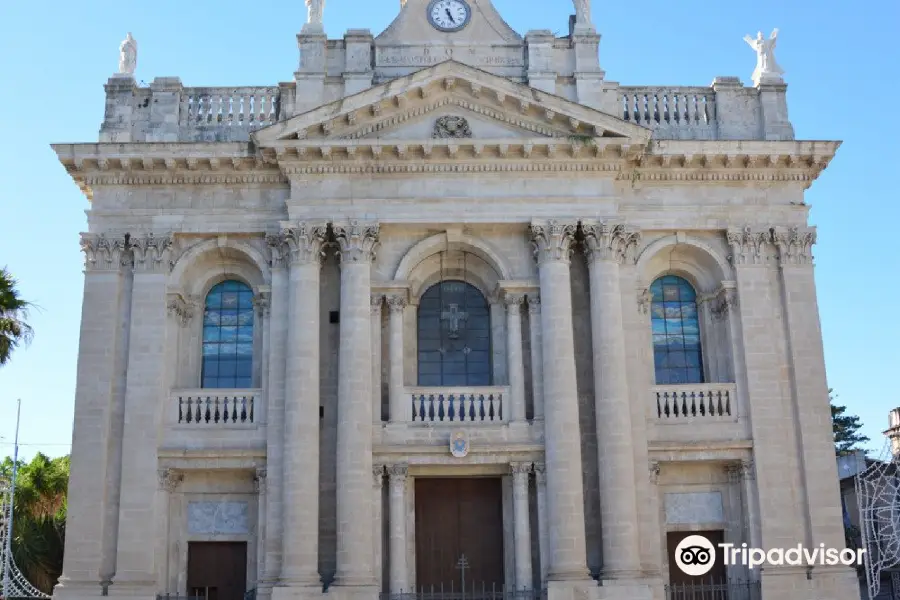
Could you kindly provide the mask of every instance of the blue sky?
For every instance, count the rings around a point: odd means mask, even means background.
[[[736,75],[748,84],[756,59],[742,36],[779,27],[778,61],[786,72],[790,116],[799,139],[844,141],[835,160],[808,193],[812,223],[818,226],[817,276],[829,382],[849,409],[862,417],[873,448],[880,450],[888,410],[900,403],[893,376],[900,368],[900,264],[897,254],[898,194],[892,176],[899,163],[894,154],[900,134],[900,1],[878,0],[864,3],[841,0],[771,0],[673,3],[668,1],[618,2],[594,0],[594,20],[602,37],[600,56],[608,79],[631,85],[708,85],[716,75]],[[55,456],[68,452],[71,436],[83,276],[78,234],[86,228],[87,201],[56,160],[49,143],[96,141],[104,110],[104,83],[117,67],[119,43],[130,30],[139,43],[137,79],[149,83],[155,76],[179,76],[186,86],[271,85],[291,79],[298,60],[295,35],[306,19],[303,0],[185,0],[56,2],[4,2],[0,12],[0,110],[5,138],[0,146],[2,220],[0,224],[0,260],[18,277],[22,294],[41,308],[31,315],[36,339],[0,371],[0,457],[12,451],[16,397],[23,400],[21,452],[26,458],[39,450]],[[377,35],[399,12],[399,0],[326,0],[325,21],[328,37],[340,37],[348,28],[368,28]],[[547,28],[563,36],[573,4],[568,0],[493,0],[498,10],[518,33]]]

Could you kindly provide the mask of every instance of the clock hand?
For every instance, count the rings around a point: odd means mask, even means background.
[[[456,24],[456,22],[451,13],[449,8],[446,8],[445,11],[447,15],[454,24]]]

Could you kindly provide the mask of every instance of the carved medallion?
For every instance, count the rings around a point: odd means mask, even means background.
[[[450,451],[453,456],[457,458],[463,458],[467,456],[470,448],[468,437],[465,431],[461,430],[456,430],[451,433],[450,440]]]
[[[434,127],[433,138],[472,138],[472,132],[466,119],[458,116],[444,116],[437,119]]]

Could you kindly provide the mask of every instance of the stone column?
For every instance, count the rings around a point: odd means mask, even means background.
[[[603,580],[640,577],[640,547],[636,489],[634,475],[635,462],[632,435],[631,405],[629,401],[619,266],[623,263],[630,249],[640,241],[640,234],[621,225],[603,223],[585,224],[583,226],[590,269],[590,293],[596,422],[598,444],[599,486],[602,530]]]
[[[169,568],[170,558],[168,552],[170,529],[170,513],[172,496],[184,481],[184,474],[171,469],[163,469],[158,471],[159,486],[157,492],[157,501],[160,509],[157,515],[157,522],[156,551],[159,561],[157,565],[157,573],[158,581],[166,592],[176,592],[170,586]]]
[[[285,383],[283,477],[282,529],[283,542],[280,587],[319,587],[318,557],[319,509],[319,470],[320,310],[320,273],[322,261],[322,248],[327,230],[323,224],[300,223],[284,229],[281,233],[283,251],[289,262],[287,347]]]
[[[410,593],[409,577],[407,561],[407,533],[406,529],[407,513],[407,506],[406,502],[408,466],[403,464],[389,466],[388,471],[390,479],[390,594]]]
[[[531,350],[531,363],[533,407],[533,420],[544,420],[543,373],[542,336],[540,327],[541,311],[540,296],[535,294],[528,297],[530,342]]]
[[[123,454],[116,576],[113,586],[113,595],[155,595],[158,591],[158,561],[165,560],[165,555],[159,556],[157,545],[148,541],[157,539],[162,513],[168,510],[159,497],[157,454],[161,411],[169,409],[166,368],[168,353],[175,350],[171,335],[175,333],[168,319],[166,298],[168,278],[171,269],[173,238],[169,235],[157,236],[153,233],[130,239],[134,258],[134,273],[128,357],[129,368],[126,386]],[[148,543],[134,543],[145,539]]]
[[[513,499],[515,550],[515,584],[517,590],[531,589],[533,584],[532,567],[530,523],[528,488],[528,481],[532,466],[528,463],[510,463],[510,471],[513,481]]]
[[[118,503],[104,497],[104,489],[110,486],[106,495],[111,495],[110,471],[121,471],[104,466],[116,459],[108,455],[110,445],[122,447],[111,439],[114,407],[125,403],[115,401],[114,383],[117,377],[115,362],[110,355],[112,349],[127,356],[127,340],[122,345],[120,335],[122,327],[119,316],[124,304],[131,303],[123,284],[128,275],[123,270],[122,262],[127,252],[127,240],[123,237],[114,238],[95,234],[82,234],[81,247],[85,254],[85,264],[80,341],[78,355],[70,481],[68,499],[68,522],[62,575],[53,593],[61,597],[101,596],[101,579],[110,579],[114,573],[118,519]],[[105,413],[111,416],[105,425],[101,416]],[[101,506],[105,516],[101,517],[96,513]]]
[[[385,470],[385,466],[382,464],[373,464],[373,472],[373,535],[374,561],[373,559],[375,578],[379,593],[384,592],[383,571],[383,484]]]
[[[290,250],[280,233],[266,237],[270,253],[271,285],[270,316],[269,322],[277,325],[270,328],[268,341],[269,351],[265,388],[267,435],[266,476],[266,508],[265,568],[260,577],[259,596],[268,596],[280,578],[282,561],[283,517],[285,491],[284,482],[284,452],[286,369],[290,300],[289,296],[288,265]]]
[[[370,299],[371,317],[372,370],[372,406],[373,426],[380,427],[382,420],[381,406],[382,402],[382,306],[384,298],[383,294],[372,294]]]
[[[541,586],[545,585],[549,567],[548,552],[549,536],[547,506],[546,467],[544,463],[540,462],[534,464],[534,468],[536,483],[538,520],[539,531],[540,577]]]
[[[545,409],[545,453],[548,495],[547,510],[550,535],[548,553],[549,562],[548,581],[590,581],[586,561],[586,548],[580,435],[575,435],[579,430],[579,412],[576,382],[570,272],[570,255],[576,224],[550,221],[532,225],[531,230],[539,271],[542,312],[544,396],[550,404]]]
[[[261,580],[266,572],[266,551],[265,542],[269,532],[267,518],[267,472],[266,468],[257,468],[254,473],[254,485],[257,496],[257,546],[256,550],[257,558],[257,564],[256,568],[257,580]]]
[[[333,226],[336,239],[340,245],[341,271],[337,449],[337,563],[335,587],[370,587],[374,590],[372,527],[372,491],[371,480],[372,466],[371,363],[370,315],[371,269],[378,237],[378,226],[352,221],[348,224]]]
[[[507,293],[504,298],[504,302],[507,312],[507,349],[508,375],[511,397],[511,413],[509,417],[511,422],[524,422],[526,418],[525,407],[525,383],[522,344],[521,307],[524,301],[524,295]]]
[[[390,337],[389,341],[390,371],[389,379],[390,399],[390,422],[395,423],[405,422],[407,415],[407,401],[404,389],[404,352],[403,321],[405,310],[408,305],[407,295],[405,291],[387,296],[387,300],[390,311],[389,330]]]

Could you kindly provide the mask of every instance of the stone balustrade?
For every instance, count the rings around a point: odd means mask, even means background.
[[[279,117],[279,88],[273,87],[214,88],[183,88],[180,99],[179,124],[183,127],[241,127],[250,130],[266,126],[277,122]]]
[[[715,420],[719,419],[734,420],[738,415],[736,385],[729,383],[710,383],[708,384],[690,384],[654,386],[651,390],[651,399],[654,413],[660,422],[686,422],[690,420]]]
[[[414,387],[406,389],[406,395],[410,400],[410,411],[408,421],[415,423],[504,423],[508,421],[504,400],[509,397],[509,388],[501,386],[493,387],[447,388]]]
[[[716,92],[710,87],[620,87],[618,91],[619,104],[621,109],[617,116],[629,122],[649,128],[657,139],[715,140],[717,136],[716,123]]]
[[[170,396],[170,422],[179,425],[191,425],[214,428],[224,428],[236,426],[255,426],[259,420],[261,406],[262,390],[200,389],[194,390],[174,390]]]

